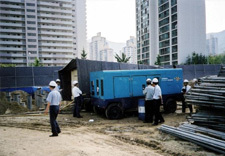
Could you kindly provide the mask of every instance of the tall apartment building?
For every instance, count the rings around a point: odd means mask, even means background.
[[[31,62],[32,64],[37,57],[44,66],[65,66],[72,58],[79,57],[83,47],[86,51],[87,46],[86,39],[86,0],[16,0],[0,0],[0,57],[0,63],[16,64],[18,66],[28,66]]]
[[[100,32],[96,34],[98,35],[93,37],[92,38],[92,39],[89,45],[89,54],[90,54],[89,58],[92,60],[106,61],[111,62],[113,61],[113,49],[109,48],[108,44],[105,37],[102,37]]]
[[[209,40],[208,38],[206,42],[207,46],[206,44],[206,49],[207,55],[215,55],[219,53],[218,48],[218,38],[217,38],[212,35],[211,34]]]
[[[136,41],[135,37],[131,36],[129,40],[126,41],[126,46],[124,47],[123,48],[121,52],[123,53],[128,57],[130,57],[129,63],[136,64],[137,64],[137,50]]]
[[[136,0],[136,23],[137,45],[137,56],[138,62],[142,62],[146,64],[154,65],[158,54],[162,65],[168,65],[185,63],[187,56],[192,54],[193,52],[205,54],[206,36],[205,6],[205,0]]]

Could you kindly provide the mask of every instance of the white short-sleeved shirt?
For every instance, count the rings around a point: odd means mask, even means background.
[[[46,98],[47,102],[50,102],[50,106],[57,105],[59,105],[61,101],[62,100],[61,95],[57,90],[58,89],[55,89],[51,91],[48,95],[47,100]]]
[[[145,100],[153,100],[154,91],[154,87],[150,85],[148,85],[143,91],[144,96],[145,94]]]
[[[161,98],[159,97],[162,96],[161,87],[160,89],[159,85],[156,85],[154,89],[155,89],[154,96],[153,94],[153,99],[157,100]]]
[[[186,89],[186,94],[191,88],[190,84],[189,86],[188,84],[185,88],[185,85],[182,89],[182,90],[185,89]]]
[[[82,95],[82,92],[78,87],[74,86],[74,88],[72,90],[72,94],[74,98],[80,96],[81,93]]]

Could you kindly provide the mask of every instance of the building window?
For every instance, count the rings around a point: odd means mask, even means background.
[[[27,24],[36,24],[36,22],[34,21],[27,21]]]
[[[33,9],[27,9],[27,12],[35,12],[35,10]]]
[[[36,30],[36,28],[34,27],[28,27],[28,30]]]
[[[28,42],[36,42],[36,39],[28,39]]]
[[[28,48],[36,48],[36,45],[28,45]]]
[[[35,6],[35,4],[33,3],[26,3],[27,6]]]
[[[28,33],[28,36],[36,36],[36,34],[34,33]]]
[[[33,15],[27,15],[27,18],[35,18],[35,16]]]

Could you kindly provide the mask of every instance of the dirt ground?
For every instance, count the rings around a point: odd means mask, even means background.
[[[83,118],[73,118],[71,114],[60,114],[58,117],[58,122],[62,131],[58,137],[50,138],[50,131],[49,116],[41,114],[23,115],[6,115],[0,116],[0,156],[20,156],[29,155],[34,156],[38,155],[59,156],[161,156],[214,156],[219,155],[201,147],[186,141],[181,140],[170,135],[158,131],[159,126],[153,126],[150,124],[144,123],[138,119],[138,117],[134,115],[129,115],[120,120],[108,120],[103,116],[88,112],[82,112]],[[189,114],[181,114],[178,109],[177,113],[171,114],[163,114],[166,121],[164,124],[174,126],[178,126],[180,122],[186,121],[186,116]],[[89,122],[90,118],[94,120],[94,122]]]

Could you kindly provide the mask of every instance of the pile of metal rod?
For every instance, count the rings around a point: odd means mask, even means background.
[[[187,104],[191,105],[195,105],[197,109],[196,113],[191,115],[191,117],[188,117],[188,121],[192,122],[193,124],[218,130],[225,132],[225,77],[211,76],[207,77],[204,77],[198,80],[200,81],[199,85],[195,86],[187,93],[185,97],[186,101]]]
[[[220,77],[225,77],[225,66],[222,66],[219,74],[217,75]]]
[[[192,142],[201,146],[212,150],[219,153],[224,154],[225,154],[225,142],[224,138],[225,134],[221,132],[216,131],[202,128],[203,127],[197,128],[199,127],[193,127],[193,125],[187,124],[186,125],[182,125],[179,127],[178,128],[165,125],[163,125],[158,129],[161,130],[163,132],[168,133],[172,135],[188,141]],[[209,133],[211,136],[204,135],[204,132],[205,133]],[[223,136],[219,138],[221,139],[219,139],[215,137],[219,136],[221,135]],[[203,134],[201,134],[202,132]],[[214,137],[211,137],[212,136]]]

